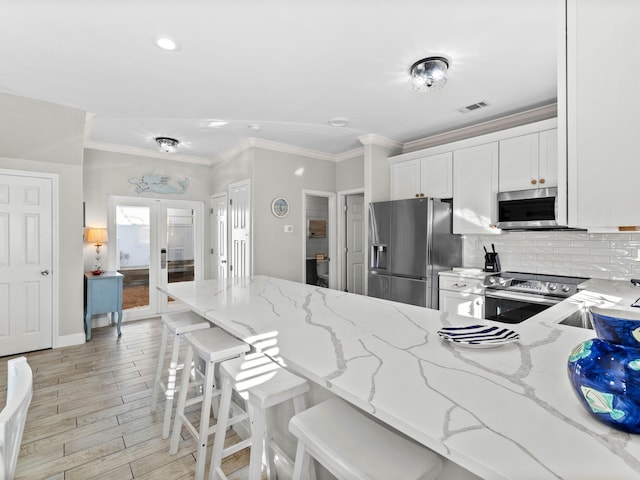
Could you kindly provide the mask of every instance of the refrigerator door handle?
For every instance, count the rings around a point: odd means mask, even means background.
[[[433,269],[432,262],[433,235],[433,218],[434,214],[433,199],[429,198],[428,201],[428,206],[427,211],[428,215],[427,222],[427,263],[429,270]],[[431,274],[430,270],[427,275]]]

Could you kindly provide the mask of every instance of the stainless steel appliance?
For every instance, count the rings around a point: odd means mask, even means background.
[[[368,295],[434,309],[438,309],[438,272],[460,266],[462,262],[462,245],[461,236],[452,234],[452,206],[450,201],[428,198],[413,199],[371,203],[369,210],[369,254]]]
[[[498,193],[497,199],[498,203],[498,220],[497,227],[504,230],[558,229],[566,227],[557,223],[558,205],[557,187],[544,188]]]
[[[589,278],[514,272],[503,272],[498,274],[487,276],[484,281],[485,289],[485,318],[508,323],[519,323],[577,293],[579,285]]]

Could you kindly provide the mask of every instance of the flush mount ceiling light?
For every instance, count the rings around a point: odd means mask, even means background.
[[[429,57],[418,61],[411,66],[410,71],[412,78],[413,86],[413,90],[419,92],[429,92],[443,88],[447,82],[447,73],[449,65],[449,61],[443,57]]]
[[[167,137],[156,137],[155,140],[157,144],[160,151],[167,153],[175,153],[177,150],[177,146],[179,143],[179,141],[175,139]]]

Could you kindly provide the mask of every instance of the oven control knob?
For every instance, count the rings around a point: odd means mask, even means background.
[[[556,284],[549,284],[548,288],[550,291],[554,291],[558,288]]]
[[[568,285],[562,285],[561,288],[562,292],[566,292],[565,293],[569,292],[570,288]]]
[[[503,278],[499,278],[498,283],[500,286],[504,286],[506,284],[506,280]]]
[[[496,279],[493,277],[489,277],[488,279],[488,283],[492,285],[496,283]]]

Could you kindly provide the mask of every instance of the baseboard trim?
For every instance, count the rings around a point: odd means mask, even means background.
[[[68,347],[85,343],[86,338],[84,333],[79,333],[75,334],[62,336],[59,336],[54,339],[54,343],[53,348],[61,348]]]

